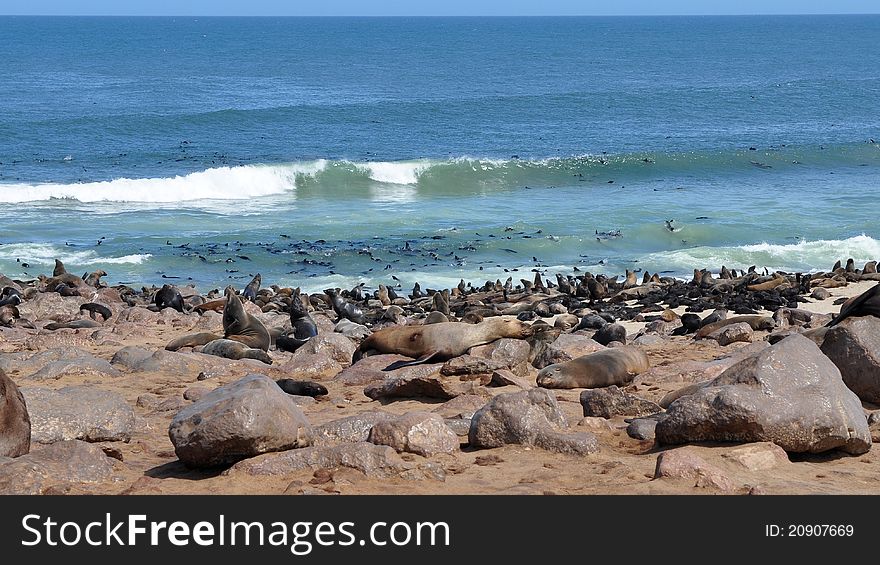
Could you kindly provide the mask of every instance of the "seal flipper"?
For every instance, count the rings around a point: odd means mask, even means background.
[[[390,371],[405,367],[413,366],[430,362],[433,358],[439,354],[439,351],[435,350],[426,354],[415,360],[411,361],[397,361],[382,369],[384,371]]]
[[[279,336],[275,341],[277,349],[283,351],[294,352],[307,343],[310,338],[304,339],[299,339],[286,336]]]

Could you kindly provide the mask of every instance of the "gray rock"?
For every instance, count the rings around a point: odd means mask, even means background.
[[[26,402],[17,384],[0,371],[0,457],[17,457],[27,454],[30,448],[31,434],[31,423]]]
[[[376,423],[394,418],[394,415],[379,411],[371,411],[331,421],[321,425],[315,426],[314,431],[315,440],[323,442],[366,442],[369,436],[370,431]]]
[[[396,362],[404,361],[412,361],[412,359],[404,356],[389,354],[364,357],[356,363],[344,369],[332,379],[347,386],[363,386],[371,383],[383,381],[389,378],[398,378],[425,377],[439,373],[440,366],[435,364],[421,364],[389,371],[382,370]]]
[[[305,356],[311,354],[323,354],[327,355],[342,366],[347,366],[351,364],[352,357],[356,349],[356,346],[351,339],[340,333],[324,333],[311,338],[294,353],[293,358],[300,356]]]
[[[169,435],[179,459],[190,467],[211,467],[230,463],[264,453],[289,449],[311,445],[313,431],[305,417],[289,396],[281,390],[273,380],[263,375],[250,374],[234,382],[215,389],[175,415],[169,428]]]
[[[726,346],[738,342],[752,342],[753,332],[751,326],[747,323],[735,323],[723,327],[707,336],[710,339],[714,339],[722,346]]]
[[[482,357],[500,363],[502,367],[509,370],[518,376],[526,376],[529,371],[529,364],[530,346],[528,342],[521,339],[503,338],[486,345],[478,346],[474,347],[469,350],[469,354],[476,357]]]
[[[615,416],[626,416],[635,417],[651,415],[662,411],[661,407],[655,403],[625,392],[614,385],[607,387],[595,389],[588,389],[581,392],[580,401],[583,408],[584,416],[590,416],[606,418],[611,418]]]
[[[451,359],[447,361],[441,366],[440,373],[445,376],[491,375],[494,371],[507,367],[502,363],[488,358],[478,357],[469,354],[465,354]]]
[[[541,351],[532,363],[535,368],[540,369],[553,364],[565,362],[604,349],[603,346],[587,336],[575,334],[561,334]]]
[[[112,441],[130,441],[135,424],[134,411],[118,393],[97,389],[89,385],[78,385],[55,390],[39,387],[22,387],[22,392],[27,402],[32,427],[31,436],[33,441],[41,443],[51,443],[76,439],[89,442]]]
[[[121,372],[104,359],[100,359],[90,355],[84,355],[76,358],[65,358],[50,363],[26,378],[37,381],[54,379],[58,379],[64,376],[71,376],[75,375],[84,376],[105,376],[113,378],[122,376]]]
[[[658,457],[655,470],[655,479],[667,477],[672,478],[687,479],[693,482],[695,487],[710,487],[725,491],[733,490],[735,486],[730,478],[720,469],[708,463],[688,447],[662,452]]]
[[[452,453],[459,450],[459,443],[457,435],[446,426],[442,417],[436,414],[416,411],[407,413],[390,420],[378,421],[372,428],[369,435],[369,441],[374,444],[390,446],[399,452],[409,452],[428,457],[441,453]]]
[[[821,349],[838,368],[846,385],[862,400],[876,404],[880,402],[880,319],[873,316],[847,318],[826,332]]]
[[[468,436],[471,423],[471,418],[452,417],[454,418],[445,418],[444,422],[447,426],[450,429],[458,436]]]
[[[548,390],[536,388],[525,391],[498,395],[485,406],[476,412],[472,420],[469,432],[469,442],[471,446],[483,448],[492,448],[510,444],[530,445],[560,452],[587,454],[598,450],[598,442],[593,435],[585,432],[573,433],[562,433],[567,427],[567,421],[556,400],[555,396]]]
[[[816,300],[825,300],[831,297],[831,293],[827,289],[819,287],[813,290],[810,296]]]
[[[79,485],[99,483],[108,480],[114,472],[113,460],[106,456],[100,447],[75,440],[58,442],[34,451],[5,463],[0,463],[0,494],[42,494],[48,490]]]
[[[695,392],[677,399],[668,406],[666,418],[657,424],[656,437],[661,444],[674,444],[698,441],[773,442],[790,452],[805,452],[818,453],[837,448],[851,454],[862,454],[870,449],[871,442],[867,422],[858,398],[845,386],[838,370],[810,339],[795,334],[736,364]]]
[[[303,351],[304,345],[292,355],[290,360],[279,367],[282,372],[298,380],[322,380],[334,377],[343,370],[343,366],[325,349],[318,353],[310,353]],[[337,336],[341,339],[348,339],[342,336]]]
[[[477,394],[480,390],[479,385],[471,381],[463,382],[454,378],[435,376],[409,378],[403,377],[391,378],[383,382],[370,384],[364,390],[364,395],[374,400],[394,398],[435,398],[446,400],[465,394]]]
[[[634,339],[633,344],[641,346],[650,346],[661,345],[667,342],[665,339],[659,335],[653,334],[645,334],[641,335]]]
[[[490,385],[495,386],[507,386],[511,385],[520,387],[525,390],[536,387],[535,383],[530,381],[525,378],[515,375],[512,371],[502,369],[493,372]]]
[[[143,348],[135,346],[127,346],[118,350],[114,355],[110,361],[111,365],[122,367],[129,370],[133,370],[137,365],[151,356],[153,352]]]
[[[359,443],[346,443],[331,447],[311,447],[278,453],[267,454],[238,462],[227,471],[229,475],[240,473],[252,476],[263,476],[284,475],[301,470],[332,469],[338,467],[354,468],[369,477],[385,478],[399,475],[408,470],[408,466],[393,448],[365,442]]]
[[[633,439],[642,440],[655,440],[655,430],[658,420],[650,418],[636,418],[631,421],[626,429],[627,434]]]

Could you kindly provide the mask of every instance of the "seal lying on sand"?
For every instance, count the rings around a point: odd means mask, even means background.
[[[353,363],[371,352],[393,353],[415,358],[417,361],[394,364],[394,368],[426,362],[440,362],[465,354],[471,347],[487,344],[502,338],[516,338],[523,339],[532,335],[533,331],[529,325],[513,318],[493,317],[476,324],[450,322],[413,326],[393,326],[382,329],[365,338],[353,357]]]
[[[565,362],[550,365],[541,370],[536,377],[538,386],[546,388],[595,388],[613,385],[625,385],[632,381],[635,376],[649,369],[649,361],[647,355],[640,349],[630,346],[622,346],[603,350]]]

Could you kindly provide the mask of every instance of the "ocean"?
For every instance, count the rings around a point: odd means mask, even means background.
[[[175,18],[0,17],[0,273],[18,279],[50,272],[57,256],[75,273],[105,269],[107,284],[194,284],[202,290],[244,284],[258,271],[265,282],[319,290],[365,283],[437,288],[455,285],[461,279],[475,283],[578,270],[615,276],[629,269],[690,277],[693,268],[746,268],[794,271],[827,270],[837,259],[880,260],[876,199],[880,183],[880,16],[505,18]]]

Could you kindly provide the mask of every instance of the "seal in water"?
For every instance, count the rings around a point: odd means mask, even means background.
[[[649,369],[649,361],[647,356],[642,350],[632,346],[622,346],[603,350],[562,363],[552,364],[542,369],[537,376],[537,385],[546,388],[595,388],[613,385],[625,385],[632,381],[635,376]]]

